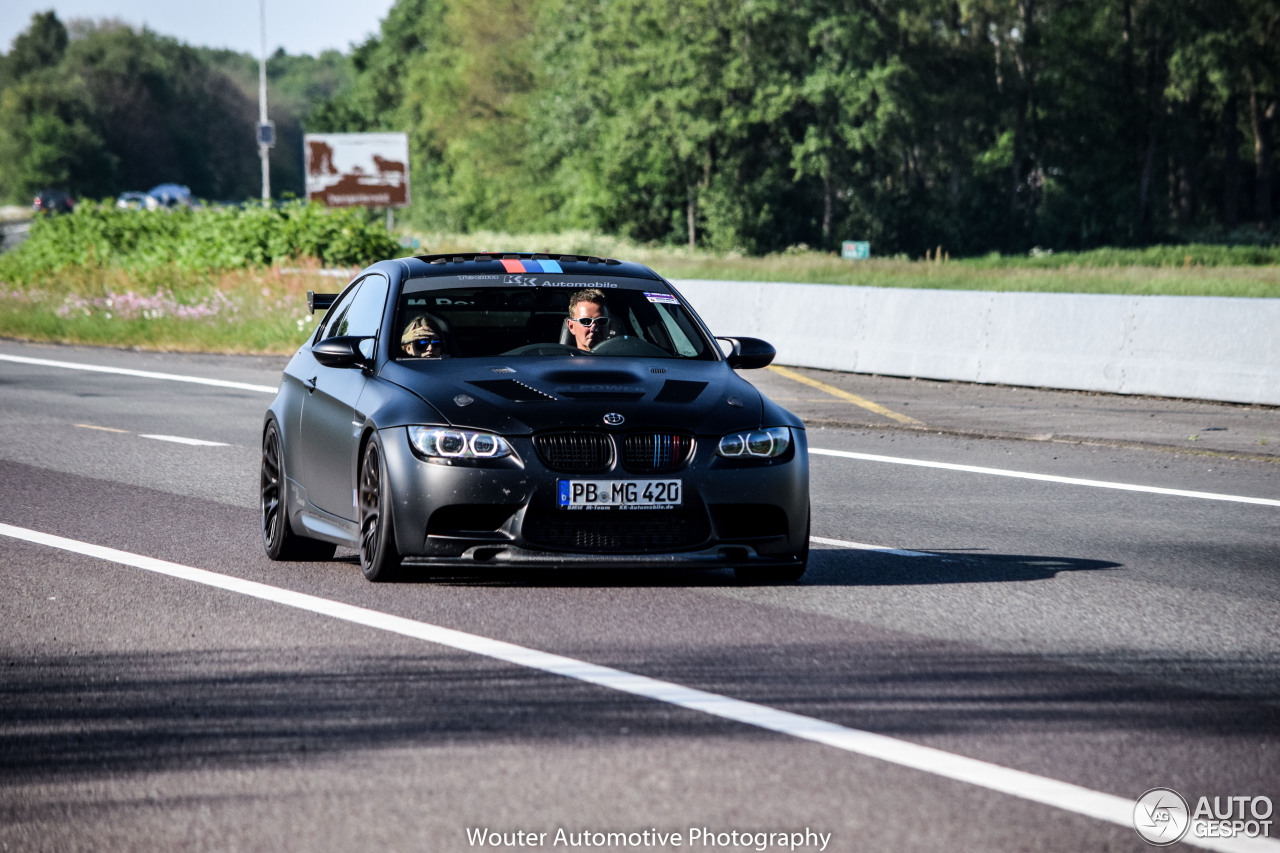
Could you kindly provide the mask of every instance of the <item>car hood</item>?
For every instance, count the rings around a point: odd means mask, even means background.
[[[664,360],[625,361],[602,358],[526,357],[519,358],[412,360],[386,362],[380,377],[412,392],[437,410],[451,425],[489,430],[507,434],[526,434],[542,430],[594,426],[627,429],[681,429],[704,435],[759,426],[766,414],[780,419],[777,424],[801,425],[795,418],[772,404],[723,362]]]

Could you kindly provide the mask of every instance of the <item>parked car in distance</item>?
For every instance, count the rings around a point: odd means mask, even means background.
[[[69,213],[73,210],[75,201],[67,191],[56,189],[45,189],[38,192],[33,201],[33,208],[36,213]]]
[[[136,191],[122,192],[116,201],[116,208],[121,209],[140,210],[148,208],[148,194]]]
[[[152,188],[147,194],[147,209],[183,207],[192,207],[192,197],[190,189],[186,186],[173,183],[164,183]]]

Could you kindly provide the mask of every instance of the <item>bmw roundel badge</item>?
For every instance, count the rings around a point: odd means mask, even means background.
[[[621,425],[626,420],[622,414],[612,412],[610,413],[606,413],[603,417],[604,422],[608,425],[613,426]]]

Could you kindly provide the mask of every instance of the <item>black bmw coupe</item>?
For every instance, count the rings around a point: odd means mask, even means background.
[[[358,550],[363,574],[373,581],[485,567],[646,567],[733,568],[741,579],[754,582],[792,581],[804,574],[809,546],[809,481],[805,432],[801,421],[738,376],[734,369],[765,367],[775,355],[771,345],[749,337],[716,339],[670,283],[644,265],[594,257],[512,253],[440,255],[382,261],[363,270],[338,296],[310,294],[313,310],[328,307],[321,324],[288,364],[264,422],[261,476],[261,532],[266,553],[275,560],[328,560],[338,544]]]

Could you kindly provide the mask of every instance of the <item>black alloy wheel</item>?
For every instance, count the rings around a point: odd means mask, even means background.
[[[401,566],[401,556],[396,547],[390,511],[390,499],[385,466],[380,441],[375,433],[366,445],[361,464],[358,494],[359,503],[360,559],[362,572],[368,580],[378,582],[396,579]]]
[[[282,446],[277,425],[273,420],[268,426],[264,435],[260,483],[261,507],[261,531],[264,548],[269,558],[279,561],[316,561],[332,558],[336,545],[300,536],[292,531],[287,514],[287,487],[283,463]]]

